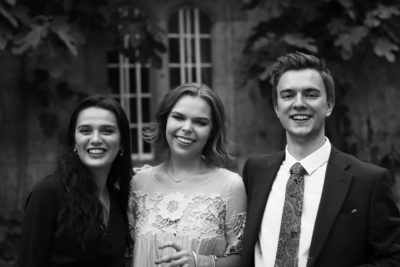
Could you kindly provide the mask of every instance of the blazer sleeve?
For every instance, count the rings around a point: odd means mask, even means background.
[[[362,266],[400,266],[400,215],[399,208],[396,203],[393,190],[393,180],[387,170],[383,170],[380,176],[376,181],[374,188],[371,205],[369,237],[369,243],[372,248],[372,252],[370,263]]]
[[[51,244],[52,238],[55,232],[58,212],[58,200],[59,192],[55,182],[52,181],[53,177],[47,177],[37,183],[28,197],[26,201],[21,233],[19,249],[19,255],[18,259],[19,263],[18,267],[44,267],[49,266],[49,252],[51,248]]]

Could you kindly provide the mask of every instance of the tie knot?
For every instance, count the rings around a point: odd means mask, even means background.
[[[307,172],[301,164],[302,163],[296,162],[290,169],[290,174],[295,174],[303,176],[303,175],[307,173]]]

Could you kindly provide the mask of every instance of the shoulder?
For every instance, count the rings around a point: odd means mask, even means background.
[[[43,178],[36,183],[31,192],[27,197],[25,205],[28,205],[28,203],[38,203],[39,205],[44,204],[49,205],[58,203],[58,199],[61,195],[61,184],[60,180],[57,176],[51,175]]]
[[[242,177],[237,173],[233,171],[229,170],[225,168],[220,168],[219,173],[220,178],[223,177],[228,183],[232,187],[239,188],[243,187],[244,189],[244,185]]]
[[[60,191],[61,187],[61,183],[59,178],[58,177],[54,175],[50,175],[43,178],[36,183],[32,191],[32,194],[40,194],[51,195],[56,194]]]
[[[284,151],[280,151],[278,152],[267,154],[262,154],[249,156],[247,160],[246,159],[246,164],[264,164],[267,162],[276,161],[274,160],[279,160],[285,156]]]
[[[384,168],[379,166],[362,160],[350,154],[348,154],[334,148],[333,147],[329,161],[350,172],[365,175],[380,175],[388,171]]]
[[[157,167],[158,166],[155,166],[145,165],[145,167],[137,168],[135,169],[135,173],[131,182],[134,187],[137,188],[137,186],[149,180],[148,178],[154,175],[154,171],[156,171]]]

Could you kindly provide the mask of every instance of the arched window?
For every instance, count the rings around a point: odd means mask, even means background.
[[[152,93],[150,89],[150,69],[148,63],[140,61],[139,49],[135,49],[135,45],[142,38],[143,32],[142,22],[147,18],[140,9],[124,7],[116,10],[118,18],[122,21],[118,25],[121,37],[122,37],[120,49],[108,52],[108,63],[107,67],[108,73],[108,85],[111,90],[111,95],[118,101],[119,101],[126,112],[130,121],[132,148],[132,159],[141,161],[153,159],[153,153],[151,145],[146,142],[142,139],[143,128],[149,125],[151,118],[151,107]]]
[[[211,38],[211,21],[208,15],[196,7],[182,7],[170,16],[168,23],[168,44],[169,60],[168,64],[169,70],[170,87],[173,88],[182,83],[189,82],[199,82],[207,84],[211,86],[212,77]]]

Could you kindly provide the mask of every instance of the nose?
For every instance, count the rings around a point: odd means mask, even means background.
[[[296,108],[300,108],[305,107],[305,102],[302,94],[300,93],[299,93],[295,95],[293,106]]]
[[[190,120],[185,120],[182,126],[182,130],[185,132],[190,132],[192,128],[191,129],[192,125]]]
[[[102,139],[101,141],[100,133],[98,131],[94,131],[92,135],[91,140],[90,140],[92,144],[97,144],[101,143]]]

